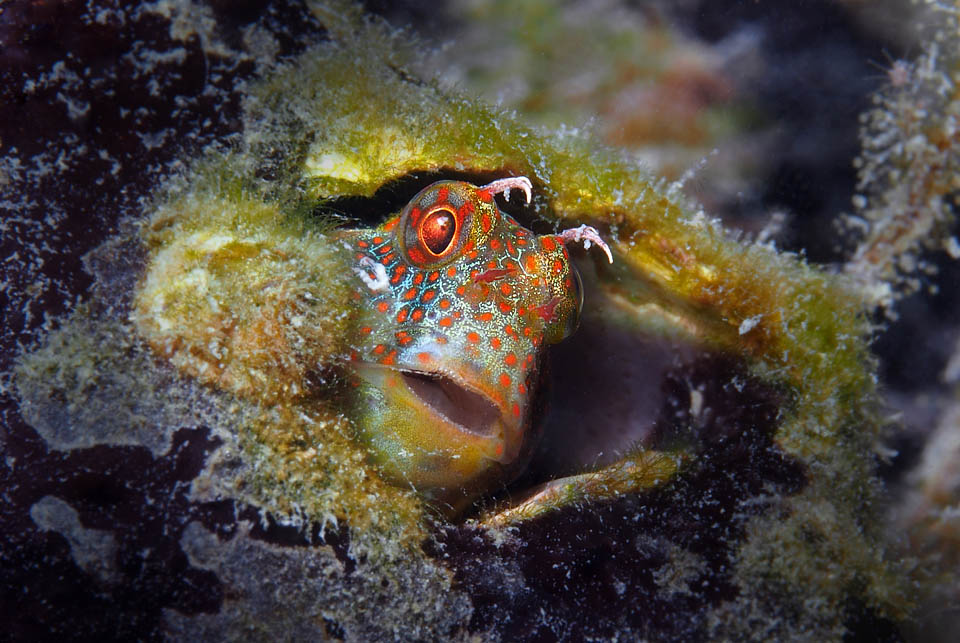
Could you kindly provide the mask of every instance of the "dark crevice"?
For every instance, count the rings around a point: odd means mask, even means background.
[[[542,634],[542,621],[566,623],[561,639],[606,638],[628,630],[653,639],[695,640],[702,634],[710,609],[736,597],[736,555],[750,518],[778,510],[776,497],[798,493],[808,482],[802,465],[779,450],[771,439],[779,421],[780,393],[752,377],[737,361],[718,356],[702,356],[672,368],[662,376],[663,400],[648,446],[666,448],[682,443],[697,457],[676,479],[664,487],[582,507],[570,506],[517,526],[511,546],[496,545],[471,525],[444,527],[426,550],[453,568],[457,586],[470,591],[475,610],[470,627],[477,632],[494,632],[506,640],[528,640]],[[675,594],[665,584],[671,566],[690,565]],[[582,401],[581,418],[597,413],[589,400]],[[695,390],[703,399],[691,413],[691,395]],[[572,610],[581,615],[575,621],[563,617]],[[524,584],[513,583],[511,574],[519,574]]]
[[[335,220],[343,227],[375,227],[397,214],[423,189],[436,181],[451,180],[464,181],[480,186],[501,178],[517,175],[517,172],[505,168],[491,171],[466,171],[447,169],[409,173],[386,183],[370,197],[355,196],[331,198],[317,205],[312,212],[316,216]],[[498,207],[535,232],[553,232],[552,228],[533,212],[533,207],[514,195],[512,201],[506,201],[501,194],[497,199]],[[533,190],[534,201],[538,198],[538,189],[535,183]]]

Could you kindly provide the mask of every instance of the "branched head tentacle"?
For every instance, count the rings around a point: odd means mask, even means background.
[[[598,231],[594,228],[586,225],[582,225],[576,228],[567,229],[560,232],[557,236],[564,242],[571,241],[578,242],[582,242],[586,250],[590,249],[592,242],[601,248],[606,253],[609,263],[613,264],[613,259],[612,254],[608,246],[600,236]]]
[[[517,177],[510,177],[499,179],[479,188],[479,190],[489,193],[492,196],[503,193],[506,199],[509,200],[510,190],[516,188],[520,189],[524,192],[527,204],[530,204],[532,197],[532,185],[529,179],[523,176]]]

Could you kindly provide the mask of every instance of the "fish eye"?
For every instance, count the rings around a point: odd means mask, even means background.
[[[395,226],[394,238],[408,263],[420,268],[437,267],[455,260],[460,256],[461,251],[469,242],[473,222],[474,204],[470,200],[472,185],[454,181],[440,181],[424,188],[407,204]]]
[[[427,250],[436,257],[444,255],[453,245],[457,230],[457,218],[450,208],[442,206],[424,216],[419,229],[419,239]]]

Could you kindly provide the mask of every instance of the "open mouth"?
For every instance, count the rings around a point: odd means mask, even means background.
[[[496,424],[501,415],[499,409],[486,397],[464,387],[453,380],[440,374],[401,370],[400,374],[410,391],[416,395],[421,401],[450,422],[457,425],[467,432],[480,436],[489,437],[493,436],[497,429]]]

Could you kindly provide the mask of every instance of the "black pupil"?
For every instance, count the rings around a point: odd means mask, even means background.
[[[448,212],[442,210],[430,214],[424,222],[422,226],[422,239],[424,243],[431,252],[436,255],[440,255],[448,249],[453,239],[455,228],[455,221],[452,215]]]

